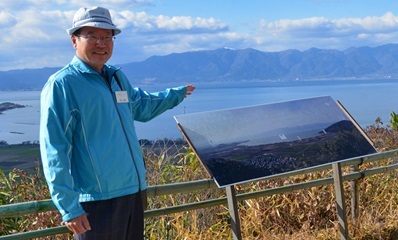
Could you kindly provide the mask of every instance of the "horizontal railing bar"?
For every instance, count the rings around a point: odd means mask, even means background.
[[[333,178],[331,177],[329,178],[325,178],[303,183],[298,183],[286,186],[279,187],[265,190],[262,190],[250,193],[238,194],[236,199],[240,201],[259,197],[272,195],[287,192],[292,192],[298,190],[319,186],[331,184],[333,183]],[[158,212],[161,215],[165,215],[178,212],[197,209],[202,207],[197,207],[200,203],[204,203],[208,207],[219,205],[228,203],[226,198],[220,198],[216,200],[209,200],[196,203],[181,205],[159,209],[146,211],[146,216],[151,217],[159,216]],[[384,172],[391,171],[398,168],[398,164],[394,164],[386,167],[381,167],[369,170],[365,170],[361,172],[357,172],[348,174],[343,176],[343,180],[346,181],[362,178],[364,176],[368,176],[378,174]],[[189,208],[190,204],[194,207]],[[173,209],[169,211],[167,209]]]
[[[256,191],[256,192],[240,194],[237,195],[237,200],[241,201],[244,200],[277,194],[282,193],[291,192],[308,188],[325,185],[332,184],[334,180],[331,176],[330,178],[325,178],[302,183],[298,183],[290,185],[269,189]],[[166,215],[179,212],[198,209],[201,208],[214,206],[227,204],[227,198],[218,198],[220,199],[202,201],[200,202],[181,205],[164,208],[161,209],[149,210],[145,212],[145,217],[154,217],[162,215]],[[364,176],[368,176],[390,171],[398,168],[398,164],[395,164],[384,167],[381,167],[369,170],[365,170],[361,172],[350,173],[343,176],[343,180],[346,181],[358,179],[362,178]],[[203,206],[200,204],[203,203]]]
[[[282,193],[291,192],[308,188],[326,185],[334,183],[333,177],[325,178],[302,183],[298,183],[290,185],[265,190],[261,190],[254,192],[250,193],[238,194],[237,197],[238,200],[245,200],[255,198],[277,194]],[[343,176],[343,181],[347,181],[359,179],[364,177],[387,172],[392,171],[398,168],[398,164],[392,164],[392,165],[365,170],[360,172],[350,173]]]
[[[70,232],[66,226],[57,226],[59,227],[54,227],[46,229],[37,230],[33,231],[20,233],[4,236],[0,236],[0,239],[5,240],[23,240],[37,238],[49,236],[54,235],[70,233]]]
[[[388,166],[378,167],[362,171],[363,177],[365,177],[381,173],[384,173],[398,169],[398,164],[392,164]]]
[[[270,189],[255,191],[255,192],[239,194],[237,196],[237,200],[241,201],[244,200],[261,197],[268,196],[281,193],[293,192],[294,191],[313,187],[325,185],[333,183],[333,178],[325,178],[323,179],[313,180],[309,182],[302,183],[298,183],[291,185],[284,186]]]
[[[209,189],[217,187],[213,179],[206,179],[202,180],[164,185],[150,186],[147,188],[148,197],[152,197],[179,193]],[[32,214],[47,211],[52,211],[57,209],[50,199],[45,200],[27,202],[5,205],[0,206],[0,218],[18,216],[22,214]],[[398,154],[398,149],[390,151],[352,158],[342,162],[342,166],[347,166],[380,160],[384,160]],[[329,169],[331,168],[331,164],[324,165],[299,171],[281,174],[276,177],[271,176],[259,179],[255,181],[268,180],[275,178],[279,178],[320,171]]]
[[[0,205],[0,217],[2,218],[11,217],[29,214],[33,214],[48,211],[52,211],[57,210],[51,199],[42,200],[26,202],[4,205]],[[185,192],[203,190],[217,187],[213,179],[207,179],[203,180],[188,182],[155,186],[151,187],[150,185],[147,190],[148,193],[148,197],[152,197]]]
[[[298,183],[290,185],[248,193],[238,194],[236,199],[240,201],[282,193],[291,192],[313,187],[327,185],[333,183],[333,177],[325,178],[302,183]],[[155,217],[165,215],[192,210],[217,206],[227,204],[227,199],[225,196],[224,198],[214,199],[193,203],[185,204],[158,209],[145,211],[144,216],[146,218]],[[4,236],[0,236],[0,239],[14,240],[17,239],[27,239],[66,233],[70,231],[64,226],[60,226],[51,228],[27,232]],[[398,164],[392,164],[390,165],[371,169],[344,175],[342,180],[347,181],[352,180],[381,173],[392,171],[398,168]],[[204,181],[199,181],[199,186],[203,187],[208,180]],[[44,200],[43,203],[48,204],[47,201],[51,200]],[[212,184],[208,184],[208,188],[212,186]]]
[[[171,194],[188,192],[204,190],[213,188],[217,188],[217,186],[214,181],[213,179],[202,179],[204,180],[199,180],[195,181],[178,183],[161,185],[152,186],[148,186],[147,191],[147,196],[150,197],[161,196]]]
[[[42,200],[25,202],[12,204],[5,205],[1,205],[0,208],[0,218],[19,216],[21,215],[32,214],[48,211],[52,211],[56,210],[56,208],[52,201],[49,199],[45,200]]]
[[[149,210],[144,213],[144,218],[155,217],[165,215],[192,210],[211,207],[227,204],[227,198],[217,198],[219,199],[214,199],[193,203],[177,205],[178,206],[171,206],[171,207]]]

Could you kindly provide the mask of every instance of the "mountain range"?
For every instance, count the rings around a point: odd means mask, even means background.
[[[118,65],[134,85],[141,84],[172,83],[197,83],[243,81],[281,81],[304,80],[339,79],[398,78],[398,44],[387,44],[375,47],[353,47],[342,51],[331,49],[323,49],[313,48],[303,51],[293,49],[276,52],[264,52],[250,48],[237,50],[226,48],[211,50],[174,53],[163,56],[153,56],[143,61]],[[62,67],[47,68],[0,71],[0,90],[40,90],[49,76]]]

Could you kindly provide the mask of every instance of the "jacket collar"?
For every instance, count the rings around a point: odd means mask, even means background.
[[[77,68],[80,72],[85,73],[99,74],[97,70],[94,69],[87,64],[79,58],[76,56],[75,55],[71,62],[72,65]],[[115,72],[116,71],[120,69],[121,68],[116,68],[113,66],[106,64],[104,66],[104,70],[106,70],[109,76],[113,76],[113,75]]]

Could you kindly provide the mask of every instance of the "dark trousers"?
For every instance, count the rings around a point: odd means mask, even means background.
[[[144,233],[144,209],[143,205],[145,204],[146,196],[146,191],[145,191],[134,194],[107,200],[81,203],[84,210],[86,211],[88,220],[92,229],[83,234],[75,234],[75,239],[80,240],[137,240],[142,240]]]

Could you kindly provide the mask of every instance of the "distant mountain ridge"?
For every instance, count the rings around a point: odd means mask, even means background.
[[[398,78],[398,44],[388,44],[376,47],[366,47],[350,48],[343,51],[328,49],[312,48],[304,51],[288,50],[277,52],[264,52],[249,48],[238,50],[224,48],[212,50],[175,53],[164,56],[153,56],[143,61],[119,65],[133,84],[172,83],[218,82],[239,81],[265,81],[269,80],[276,81],[306,80],[365,78]],[[22,70],[0,71],[0,90],[24,90],[41,89],[50,75],[62,67],[56,68],[26,69]]]

